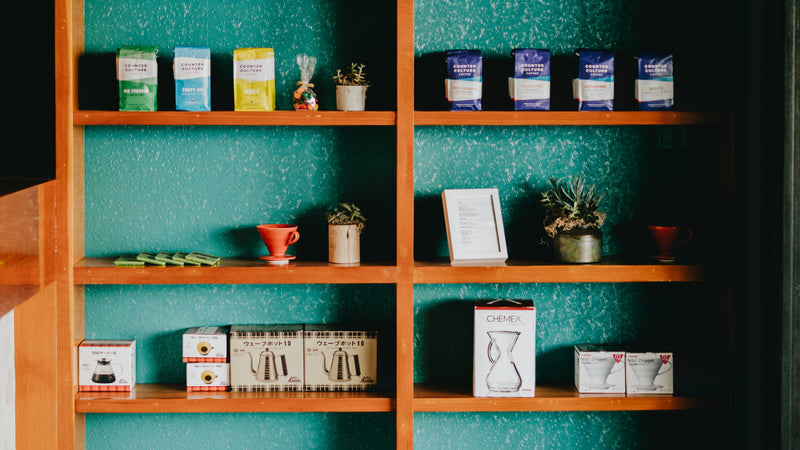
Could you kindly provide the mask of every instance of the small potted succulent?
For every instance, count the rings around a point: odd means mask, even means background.
[[[332,78],[336,81],[337,109],[341,111],[361,111],[365,110],[366,91],[370,84],[366,77],[365,64],[353,62],[346,70],[337,69],[337,74]]]
[[[354,204],[350,202],[341,202],[333,209],[326,213],[328,225],[329,255],[329,262],[336,264],[351,264],[360,262],[360,235],[365,226],[366,217],[361,212],[359,208]]]
[[[606,216],[604,212],[599,211],[599,204],[604,194],[598,194],[594,185],[587,185],[582,175],[574,175],[568,180],[558,180],[553,177],[549,177],[550,189],[542,194],[541,204],[546,208],[546,216],[544,220],[544,228],[546,232],[552,239],[555,260],[559,262],[576,263],[589,263],[600,262],[602,255],[602,233],[600,228],[604,221]]]

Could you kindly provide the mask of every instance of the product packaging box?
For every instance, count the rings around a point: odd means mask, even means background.
[[[574,371],[575,385],[579,393],[625,393],[626,389],[625,356],[626,352],[619,346],[583,344],[574,346]]]
[[[482,53],[478,50],[447,50],[446,54],[447,76],[445,83],[446,96],[452,111],[480,111],[482,107]]]
[[[223,363],[227,362],[227,356],[228,336],[226,327],[194,327],[185,331],[183,335],[183,346],[182,357],[184,362],[188,362]]]
[[[641,52],[636,55],[637,75],[635,82],[635,97],[638,102],[638,106],[640,111],[661,110],[672,110],[674,105],[673,55],[669,53]]]
[[[339,325],[320,325],[306,324],[304,334],[305,360],[305,389],[309,391],[365,391],[374,390],[377,385],[377,354],[378,332],[365,329],[361,327],[346,327]]]
[[[177,47],[174,49],[173,70],[175,82],[175,94],[176,110],[183,111],[211,111],[210,102],[211,96],[210,85],[210,47]]]
[[[276,106],[275,85],[275,60],[273,48],[242,48],[234,50],[233,60],[234,68],[234,111],[274,111]]]
[[[626,355],[627,387],[627,394],[674,394],[673,381],[673,363],[674,365],[673,353],[669,352],[628,352]]]
[[[186,366],[186,385],[187,391],[224,391],[228,390],[229,384],[229,363],[188,363]]]
[[[119,111],[157,111],[158,66],[156,57],[158,52],[157,47],[149,46],[123,46],[116,51],[116,58],[117,74],[119,93]]]
[[[536,311],[533,300],[495,299],[476,301],[474,308],[474,331],[473,394],[477,397],[535,397],[535,361]]]
[[[135,340],[84,340],[78,347],[78,379],[80,391],[129,391],[135,386],[136,380],[135,360],[136,362]]]
[[[303,325],[235,325],[230,328],[229,336],[230,384],[232,391],[301,391],[303,387]]]
[[[550,54],[549,50],[531,49],[514,49],[511,54],[514,66],[514,76],[508,79],[509,94],[514,103],[514,109],[518,111],[527,110],[550,110]]]
[[[578,111],[612,111],[614,104],[614,54],[603,50],[594,50],[580,49],[575,51],[578,63],[578,78],[573,80],[573,97],[578,100]]]

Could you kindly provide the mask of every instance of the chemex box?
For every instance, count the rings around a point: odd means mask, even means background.
[[[536,311],[533,300],[495,299],[476,301],[474,308],[474,347],[473,370],[473,394],[477,397],[535,397],[535,359]]]
[[[374,390],[377,385],[377,361],[378,331],[363,329],[367,327],[347,327],[339,325],[322,325],[306,324],[304,334],[305,360],[305,389],[309,391],[363,391]]]
[[[186,366],[186,383],[187,391],[226,391],[229,386],[229,363],[188,363]]]
[[[185,331],[183,335],[183,347],[182,356],[184,362],[190,362],[223,363],[227,362],[227,350],[228,342],[227,329],[224,327],[194,327]]]
[[[605,345],[581,344],[574,347],[574,371],[575,385],[580,393],[626,393],[625,352],[620,346]]]
[[[129,391],[135,386],[136,378],[135,362],[136,358],[135,345],[135,340],[85,340],[79,345],[78,354],[79,366],[78,371],[79,391]]]
[[[674,394],[673,381],[673,366],[674,362],[673,353],[669,352],[628,352],[626,356],[627,386],[627,394]]]
[[[287,325],[235,325],[230,328],[229,338],[230,360],[230,385],[232,391],[301,391],[303,387],[303,342],[302,334],[303,326],[299,324]]]

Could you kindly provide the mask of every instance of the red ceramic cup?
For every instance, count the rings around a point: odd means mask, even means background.
[[[272,257],[281,257],[285,256],[286,251],[289,245],[293,244],[299,240],[299,233],[296,225],[282,224],[264,224],[256,226],[261,238]]]
[[[668,259],[673,257],[673,253],[674,247],[678,244],[684,243],[691,239],[693,235],[691,229],[680,226],[664,226],[648,225],[647,227],[657,246],[659,253],[655,258],[661,258]]]

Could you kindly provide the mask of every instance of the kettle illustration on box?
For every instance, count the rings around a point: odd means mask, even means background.
[[[92,382],[109,384],[116,382],[116,376],[110,360],[106,358],[101,358],[97,363],[91,378]],[[116,365],[121,372],[122,366],[118,363]]]
[[[285,355],[275,355],[275,353],[267,349],[266,349],[260,353],[257,368],[253,368],[253,358],[252,353],[248,352],[250,359],[251,371],[257,381],[266,382],[273,382],[277,381],[280,375],[287,376],[288,374],[286,359]],[[281,360],[280,368],[282,373],[278,374],[278,365],[276,362],[276,357]]]
[[[325,353],[321,352],[323,359],[323,370],[330,381],[339,382],[345,382],[350,381],[351,377],[350,358],[347,352],[339,348],[339,350],[334,352],[331,361],[330,370],[327,366]],[[358,355],[353,355],[353,363],[355,375],[360,376],[360,365]]]

